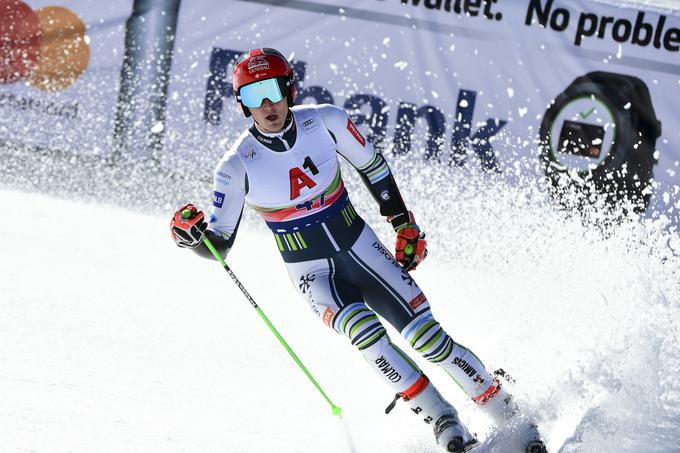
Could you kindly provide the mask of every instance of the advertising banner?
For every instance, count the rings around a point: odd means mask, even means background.
[[[294,63],[298,80],[298,103],[332,103],[348,109],[363,133],[385,152],[428,160],[440,165],[469,165],[500,173],[524,171],[556,182],[563,173],[577,179],[591,176],[600,186],[607,186],[604,170],[616,168],[619,188],[672,217],[679,206],[680,125],[677,100],[680,89],[680,16],[584,1],[536,0],[467,0],[285,1],[263,0],[215,1],[201,0],[181,4],[169,96],[163,166],[207,172],[247,123],[233,99],[230,84],[231,61],[240,53],[254,47],[276,47]]]
[[[4,41],[0,45],[0,139],[24,143],[35,147],[87,156],[107,157],[112,151],[113,134],[121,68],[125,49],[125,23],[132,9],[132,0],[111,2],[91,0],[4,0],[0,2],[0,35]]]

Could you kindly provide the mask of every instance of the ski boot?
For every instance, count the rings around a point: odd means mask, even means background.
[[[457,413],[454,408],[453,412],[445,413],[438,418],[434,424],[433,430],[437,443],[441,446],[448,452],[452,452],[459,453],[468,451],[478,446],[478,442],[475,436],[470,434],[466,428],[459,419]]]
[[[516,421],[509,425],[501,429],[497,429],[486,439],[485,443],[488,453],[549,453],[539,434],[537,427],[534,423],[523,419]]]
[[[513,397],[503,386],[499,378],[503,378],[511,384],[515,381],[501,369],[494,372],[494,383],[498,388],[494,392],[494,397],[488,400],[482,408],[491,418],[498,431],[490,439],[490,443],[499,443],[503,446],[498,450],[499,452],[538,453],[549,453],[540,435],[537,424],[521,411]],[[490,451],[496,451],[493,447]]]
[[[400,398],[409,403],[413,412],[424,417],[425,423],[432,424],[436,442],[448,452],[455,453],[462,453],[470,450],[478,445],[478,441],[475,435],[471,434],[459,419],[456,409],[441,396],[434,386],[430,384],[429,379],[423,374],[413,386],[404,392],[396,394],[394,400],[386,409],[386,413],[390,412]]]

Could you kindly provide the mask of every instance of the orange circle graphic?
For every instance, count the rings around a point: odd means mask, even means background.
[[[88,68],[90,53],[85,24],[77,15],[68,9],[60,6],[49,6],[34,11],[21,0],[0,0],[0,83],[11,83],[25,77],[33,87],[47,91],[61,91],[72,85]]]
[[[53,91],[60,91],[72,85],[86,69],[89,61],[89,46],[86,42],[85,35],[85,25],[76,14],[63,7],[52,6],[39,9],[35,11],[40,20],[42,28],[43,43],[40,50],[40,56],[36,65],[29,73],[28,80],[31,85],[42,90]]]

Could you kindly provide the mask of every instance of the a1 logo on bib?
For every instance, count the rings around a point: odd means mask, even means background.
[[[306,187],[310,189],[317,185],[301,168],[294,167],[289,170],[290,190],[290,199],[293,200],[299,196],[302,189]],[[308,169],[314,175],[318,175],[319,170],[309,156],[306,156],[303,164],[303,168]]]
[[[290,188],[290,199],[293,200],[299,196],[302,188],[306,187],[310,189],[317,185],[317,184],[298,167],[294,167],[289,170]]]

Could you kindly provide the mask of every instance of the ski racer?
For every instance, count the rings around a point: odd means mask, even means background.
[[[457,411],[439,392],[409,356],[392,343],[377,314],[397,329],[415,350],[428,360],[446,370],[472,399],[499,425],[515,415],[516,405],[497,377],[488,371],[472,351],[453,340],[433,316],[427,298],[410,274],[427,256],[426,242],[412,212],[407,209],[386,160],[359,132],[346,112],[333,105],[294,105],[295,93],[294,73],[286,58],[274,49],[260,48],[249,51],[235,61],[232,80],[234,93],[246,117],[252,116],[253,124],[244,131],[215,168],[212,213],[207,223],[203,213],[191,204],[181,207],[171,219],[172,236],[179,247],[191,248],[201,256],[212,258],[210,251],[201,242],[205,234],[224,257],[234,243],[245,202],[258,212],[269,227],[296,289],[329,328],[346,337],[364,356],[370,366],[396,394],[387,412],[400,400],[407,402],[412,410],[432,426],[437,443],[448,452],[465,452],[479,443],[459,419]],[[338,154],[346,159],[356,170],[396,233],[396,252],[394,257],[356,211],[350,200],[341,175]],[[543,443],[535,437],[525,443],[527,453],[545,452]],[[186,208],[193,214],[188,220],[182,217]]]

